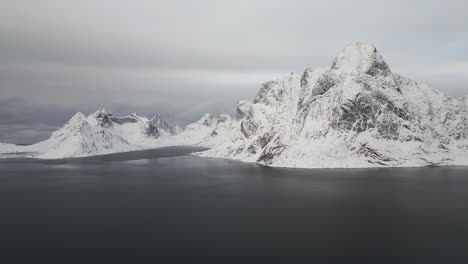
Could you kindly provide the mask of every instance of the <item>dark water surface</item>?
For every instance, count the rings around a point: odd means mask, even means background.
[[[261,263],[468,263],[468,167],[376,169],[340,169],[314,170],[269,168],[232,161],[207,159],[186,156],[193,148],[168,148],[167,149],[128,153],[99,157],[50,161],[19,159],[0,160],[0,263]]]

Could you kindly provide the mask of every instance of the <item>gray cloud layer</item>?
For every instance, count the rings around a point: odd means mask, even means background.
[[[207,112],[234,111],[237,100],[253,98],[260,83],[292,71],[300,72],[305,68],[329,65],[337,52],[350,42],[363,41],[375,44],[395,71],[431,85],[455,97],[468,93],[468,43],[466,11],[468,3],[456,0],[436,1],[350,1],[265,1],[258,0],[240,1],[147,1],[89,0],[73,1],[57,0],[27,1],[0,1],[0,141],[23,143],[33,142],[44,138],[76,111],[88,113],[103,107],[118,113],[136,112],[148,115],[160,112],[172,121],[184,124]]]

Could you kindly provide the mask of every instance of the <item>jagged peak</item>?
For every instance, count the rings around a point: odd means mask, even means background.
[[[160,114],[155,114],[157,115],[153,116],[154,117],[150,119],[150,122],[156,123],[160,123],[161,122],[161,118]]]
[[[108,112],[106,109],[102,108],[103,109],[99,109],[94,113],[98,113],[107,114]]]
[[[112,126],[113,119],[115,119],[113,115],[109,113],[104,109],[100,109],[91,115],[104,127],[108,127]]]
[[[172,129],[174,129],[175,128],[171,126],[173,125],[168,124],[164,119],[162,119],[160,114],[158,114],[148,121],[151,123],[158,126],[167,127],[165,128],[170,127]]]
[[[222,112],[219,117],[226,118],[231,118],[230,115],[224,112]]]
[[[205,119],[211,119],[212,117],[211,113],[207,113],[203,115],[200,119],[200,120]]]
[[[344,48],[338,55],[334,60],[331,68],[335,70],[339,70],[347,73],[362,74],[362,73],[372,75],[388,75],[392,72],[377,49],[374,45],[358,42],[356,42]]]
[[[105,110],[107,109],[99,109],[92,114],[90,115],[95,117],[97,118],[100,118],[104,116],[113,116],[112,114],[107,111]]]
[[[223,112],[219,115],[218,120],[218,122],[224,122],[229,121],[231,120],[231,116],[228,114],[224,112]]]
[[[197,124],[201,124],[205,126],[211,126],[215,120],[211,114],[212,113],[208,113],[204,115],[200,118],[200,119],[195,122]]]
[[[77,112],[77,113],[73,115],[67,123],[72,123],[78,121],[84,120],[87,117],[81,112]]]

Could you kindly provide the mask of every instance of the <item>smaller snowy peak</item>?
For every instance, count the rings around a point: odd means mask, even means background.
[[[68,130],[79,129],[85,122],[86,124],[88,123],[87,118],[83,113],[79,112],[78,112],[69,119],[69,121],[64,124],[63,127],[54,132],[52,135],[56,134],[58,132],[63,132],[64,130]]]
[[[102,109],[98,110],[90,116],[92,116],[99,122],[97,123],[103,127],[111,127],[113,124],[113,119],[114,119],[112,114],[107,112],[105,109]]]
[[[73,115],[67,123],[68,124],[77,122],[81,122],[82,120],[86,119],[86,117],[83,113],[79,112],[78,112],[74,115]]]
[[[377,50],[375,46],[369,44],[357,42],[350,45],[344,48],[335,59],[333,63],[331,68],[335,70],[339,70],[347,73],[362,74],[366,74],[374,76],[379,75],[387,76],[391,74],[391,70],[381,55]]]
[[[218,117],[214,117],[209,113],[207,113],[198,120],[197,121],[186,126],[184,132],[188,132],[191,133],[194,131],[205,131],[203,132],[199,132],[202,134],[207,135],[218,127],[220,126],[224,126],[225,124],[229,124],[232,120],[232,119],[228,114],[224,113],[223,113]],[[208,133],[206,132],[209,131]]]
[[[110,114],[104,109],[98,109],[98,110],[91,114],[91,116],[96,116],[94,117]]]
[[[203,116],[197,121],[186,126],[185,130],[176,137],[180,143],[186,144],[195,144],[201,146],[210,147],[221,143],[225,138],[229,132],[234,121],[229,114],[223,113],[216,117],[208,113]]]
[[[213,126],[211,125],[215,124],[216,120],[210,113],[206,113],[208,114],[203,115],[200,119],[193,123],[187,126],[189,129],[193,127],[202,125],[203,126]]]
[[[170,125],[168,123],[161,119],[160,115],[156,115],[150,120],[146,123],[145,128],[145,134],[149,136],[158,137],[162,135],[174,135],[178,134],[178,130],[177,128]]]
[[[206,113],[208,114],[203,115],[200,119],[186,126],[184,130],[185,132],[194,131],[198,131],[201,129],[209,128],[211,129],[215,126],[217,121],[216,120],[210,113]]]
[[[231,121],[231,119],[230,115],[227,115],[229,114],[222,112],[224,113],[221,113],[219,117],[217,119],[218,123],[222,123]]]

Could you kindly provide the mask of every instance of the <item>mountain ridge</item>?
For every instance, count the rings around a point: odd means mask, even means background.
[[[388,167],[415,166],[468,165],[468,95],[457,100],[430,87],[393,72],[375,46],[363,43],[353,43],[339,52],[329,67],[307,68],[300,74],[292,73],[271,81],[263,83],[253,101],[238,101],[235,118],[223,113],[217,117],[206,114],[183,130],[164,121],[157,115],[150,119],[134,114],[118,118],[102,109],[87,117],[81,113],[77,113],[60,129],[53,133],[50,139],[20,150],[35,150],[39,158],[54,158],[92,155],[176,145],[197,145],[211,148],[196,155],[205,157],[231,159],[277,167],[325,168],[348,167]]]
[[[301,75],[291,74],[262,85],[253,103],[242,101],[238,107],[237,129],[226,137],[226,142],[198,155],[207,157],[237,159],[243,161],[256,162],[264,165],[286,167],[364,167],[387,166],[421,166],[467,164],[466,106],[460,101],[392,72],[387,64],[374,46],[362,43],[355,43],[343,49],[334,60],[332,66],[313,69],[307,68]]]

